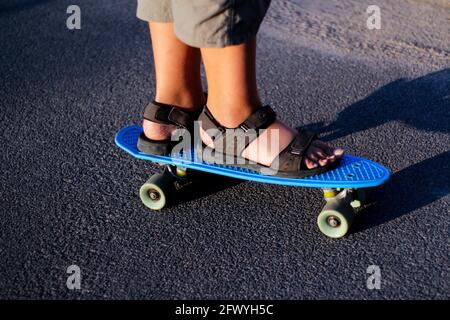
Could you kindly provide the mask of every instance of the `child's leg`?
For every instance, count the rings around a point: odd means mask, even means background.
[[[216,119],[225,127],[234,128],[240,124],[255,110],[261,106],[257,88],[256,73],[256,41],[253,39],[240,45],[217,48],[202,48],[201,50],[206,72],[208,84],[208,108]],[[258,145],[259,138],[252,142],[244,151],[242,155],[246,158],[269,166],[279,153],[290,144],[297,132],[279,121],[270,125],[263,135],[267,134],[270,138],[272,130],[277,129],[279,136],[278,150],[269,150],[266,144]],[[324,166],[342,156],[343,150],[335,149],[318,140],[309,147],[306,153],[305,164],[309,169],[319,166]],[[212,140],[203,132],[202,139],[206,144],[212,146]]]
[[[199,49],[189,46],[178,40],[173,31],[173,23],[149,22],[151,36],[154,60],[156,80],[156,93],[154,99],[158,102],[175,105],[188,110],[192,110],[205,104],[205,99],[201,83],[200,72],[200,67],[201,57]],[[169,138],[174,126],[160,124],[145,120],[143,124],[145,135],[149,138],[155,140],[163,140]]]

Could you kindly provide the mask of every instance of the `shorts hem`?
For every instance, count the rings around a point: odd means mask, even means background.
[[[140,12],[137,12],[136,17],[141,20],[144,21],[149,22],[153,22],[168,23],[173,22],[173,19],[171,18],[162,18],[161,16],[154,14],[155,15],[149,14],[144,14]]]
[[[223,47],[238,45],[247,42],[257,36],[257,31],[248,32],[247,34],[239,35],[239,37],[234,37],[226,36],[219,39],[213,40],[207,41],[209,40],[204,40],[192,39],[192,35],[187,35],[182,32],[175,27],[174,32],[178,39],[187,45],[197,48],[225,48]]]

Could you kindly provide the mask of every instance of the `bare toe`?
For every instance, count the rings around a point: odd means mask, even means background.
[[[314,147],[310,147],[307,152],[305,156],[315,162],[316,162],[323,158],[322,157],[321,158],[319,154],[318,156],[318,151],[321,150]]]
[[[334,155],[339,158],[341,158],[343,156],[344,152],[344,150],[340,148],[338,148],[334,150]]]
[[[315,142],[317,147],[321,149],[327,156],[333,156],[334,154],[335,149],[324,142],[320,140],[316,140]]]
[[[334,157],[341,158],[344,152],[344,150],[340,148],[334,148],[330,146],[324,142],[320,140],[316,140],[315,142],[317,147],[321,148],[328,156],[327,158],[328,158]]]
[[[308,158],[306,158],[305,161],[305,163],[308,169],[312,169],[317,167],[317,163],[312,160]]]
[[[318,160],[320,161],[318,162],[320,166],[324,166],[327,165],[328,161],[327,159],[320,159],[322,160]]]

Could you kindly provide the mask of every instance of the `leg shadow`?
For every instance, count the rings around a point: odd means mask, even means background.
[[[408,126],[422,130],[433,132],[450,133],[450,67],[412,80],[400,79],[386,85],[377,90],[369,96],[349,106],[339,114],[336,120],[327,126],[323,126],[323,123],[308,124],[307,128],[322,133],[323,140],[331,140],[379,126],[392,121],[398,121],[404,123]]]

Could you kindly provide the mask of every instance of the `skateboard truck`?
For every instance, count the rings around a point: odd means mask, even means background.
[[[323,209],[318,216],[317,221],[320,231],[329,237],[334,238],[339,238],[345,235],[353,221],[355,214],[355,210],[360,207],[365,198],[365,193],[363,189],[323,189],[323,193],[326,203]]]

